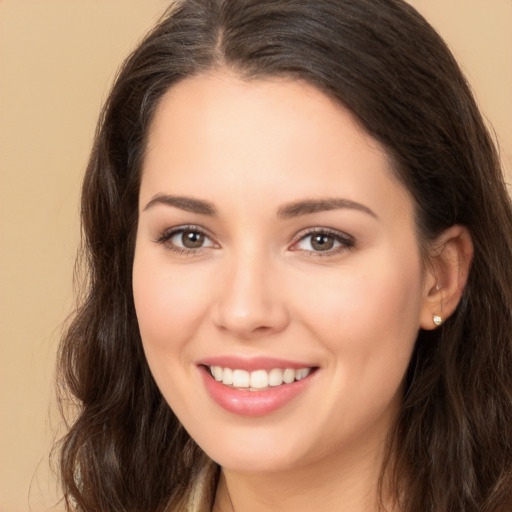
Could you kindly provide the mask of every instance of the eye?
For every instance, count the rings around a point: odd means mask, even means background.
[[[189,249],[197,249],[203,246],[208,239],[204,234],[195,230],[187,229],[176,233],[168,240],[172,243],[177,246],[182,247]]]
[[[316,253],[317,256],[325,256],[341,252],[354,246],[355,240],[350,236],[338,231],[324,228],[318,228],[301,235],[297,242],[292,245],[291,250],[305,251],[311,253]]]
[[[202,229],[194,226],[184,226],[165,231],[156,241],[164,245],[171,250],[181,253],[189,253],[196,252],[201,249],[209,247],[215,247],[216,245],[205,233]]]

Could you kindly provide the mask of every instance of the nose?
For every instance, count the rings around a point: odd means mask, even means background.
[[[235,261],[227,265],[226,273],[221,276],[218,296],[214,309],[214,321],[218,328],[230,333],[240,339],[252,339],[275,334],[285,329],[289,322],[289,313],[281,284],[279,272],[271,262],[251,251],[249,254],[241,255]]]

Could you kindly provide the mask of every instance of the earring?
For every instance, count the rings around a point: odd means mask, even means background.
[[[443,320],[441,316],[437,315],[433,315],[433,321],[436,326],[440,326],[443,322]]]

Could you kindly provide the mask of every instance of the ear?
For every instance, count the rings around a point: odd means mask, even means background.
[[[424,297],[420,319],[420,327],[429,330],[434,329],[452,315],[458,305],[467,281],[473,255],[473,245],[469,231],[465,226],[455,225],[445,231],[430,245],[427,266],[424,283]]]

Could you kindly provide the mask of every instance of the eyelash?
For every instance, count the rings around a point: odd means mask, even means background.
[[[350,250],[355,247],[355,239],[351,236],[339,231],[327,228],[313,228],[300,233],[295,237],[290,250],[299,252],[299,251],[311,258],[325,258],[330,256],[337,255],[345,251]],[[198,256],[202,251],[200,250],[210,247],[215,246],[215,243],[206,231],[198,226],[192,225],[185,225],[164,231],[154,242],[164,245],[169,250],[183,256]],[[336,247],[322,251],[318,251],[296,248],[292,248],[309,237],[316,235],[324,235],[331,238],[340,245]],[[176,236],[182,234],[187,231],[200,235],[211,242],[211,245],[192,248],[180,247],[169,241]]]

